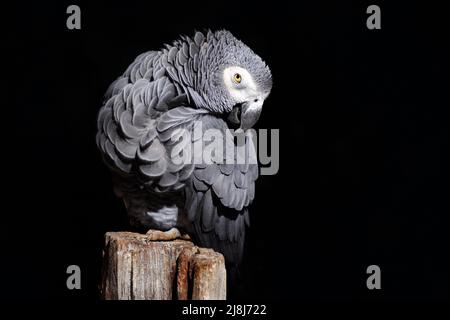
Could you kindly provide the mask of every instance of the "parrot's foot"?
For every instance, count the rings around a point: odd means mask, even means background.
[[[190,236],[187,234],[181,234],[179,230],[176,228],[171,228],[170,230],[166,231],[155,230],[153,229],[148,230],[146,234],[148,239],[151,241],[169,241],[177,239],[191,240]]]

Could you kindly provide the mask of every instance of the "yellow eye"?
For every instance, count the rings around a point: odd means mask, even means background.
[[[239,83],[241,83],[242,79],[241,75],[239,73],[235,73],[233,77],[234,82]]]

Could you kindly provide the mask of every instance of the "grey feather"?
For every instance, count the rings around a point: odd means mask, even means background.
[[[120,117],[120,127],[121,131],[127,138],[134,139],[139,138],[142,134],[142,133],[141,129],[135,126],[132,122],[132,116],[131,112],[127,110],[127,111],[122,113]]]
[[[177,173],[165,172],[161,178],[159,182],[159,185],[163,187],[169,187],[175,185],[178,180],[178,175]]]
[[[138,145],[134,143],[134,141],[124,138],[119,138],[119,137],[113,142],[115,142],[115,146],[119,156],[120,156],[124,159],[129,160],[133,160],[135,157]]]
[[[195,166],[192,164],[185,166],[180,170],[179,177],[180,181],[184,181],[188,179],[190,177],[194,170]]]
[[[155,125],[149,124],[147,128],[147,132],[140,138],[140,144],[141,148],[145,149],[146,148],[150,145],[157,135],[158,134]]]
[[[193,178],[194,189],[197,191],[203,191],[203,192],[208,190],[209,188],[209,186],[207,184],[200,180]]]
[[[194,38],[195,43],[199,48],[203,42],[204,38],[205,38],[203,34],[200,32],[196,32]]]
[[[139,167],[142,173],[146,176],[151,178],[158,177],[164,174],[164,173],[166,169],[167,165],[166,161],[162,158],[156,162],[152,164],[144,165],[142,165]]]
[[[211,186],[212,185],[213,185],[220,174],[220,172],[217,166],[215,165],[209,165],[204,168],[200,168],[194,171],[194,174],[196,178],[206,183]]]
[[[201,217],[202,223],[202,227],[203,231],[208,232],[209,232],[213,229],[215,225],[215,221],[217,217],[217,208],[214,206],[212,198],[211,190],[210,189],[204,194],[203,199],[203,204]]]
[[[138,148],[138,157],[141,161],[149,163],[154,162],[158,160],[164,155],[165,151],[164,147],[161,144],[158,139],[154,139],[149,147],[145,148],[146,149],[141,150],[141,148]]]

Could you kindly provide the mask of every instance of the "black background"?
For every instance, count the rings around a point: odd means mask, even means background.
[[[142,52],[159,48],[183,34],[192,35],[195,30],[226,28],[247,44],[266,61],[272,70],[274,85],[257,127],[280,129],[280,170],[276,176],[261,176],[257,182],[256,199],[251,211],[251,225],[244,269],[245,279],[242,298],[258,301],[293,299],[307,301],[450,299],[449,226],[449,74],[445,67],[449,56],[444,11],[442,7],[410,2],[391,4],[378,2],[382,13],[382,30],[366,29],[366,9],[370,2],[297,2],[291,4],[235,1],[184,2],[162,1],[123,2],[118,4],[61,1],[53,3],[20,4],[15,8],[12,35],[13,70],[6,78],[13,102],[13,122],[4,140],[12,146],[4,157],[13,163],[3,169],[8,177],[3,229],[2,298],[76,301],[97,299],[104,232],[127,229],[127,218],[122,203],[113,195],[109,173],[103,164],[95,145],[96,116],[108,85]],[[69,291],[66,287],[66,267],[72,264],[80,265],[82,272],[82,290]],[[382,290],[369,291],[366,287],[366,267],[372,264],[380,265],[382,273]],[[81,5],[82,30],[66,29],[66,7],[71,4]]]

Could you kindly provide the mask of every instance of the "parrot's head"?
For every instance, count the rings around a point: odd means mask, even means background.
[[[204,107],[213,113],[224,115],[231,127],[246,129],[253,127],[260,115],[264,101],[268,96],[272,87],[272,78],[270,70],[263,60],[241,41],[237,39],[228,31],[223,30],[213,33],[209,31],[199,57],[205,66],[198,71],[205,73],[199,75],[207,79],[199,90],[206,102]]]

